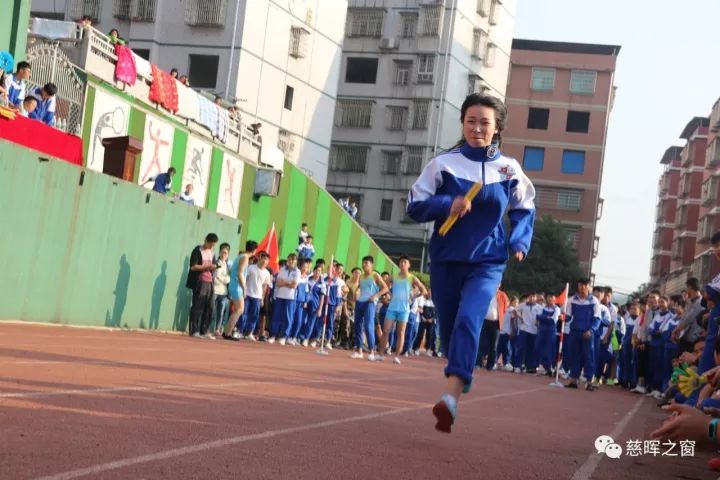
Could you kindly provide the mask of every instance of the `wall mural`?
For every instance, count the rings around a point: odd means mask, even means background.
[[[208,187],[212,149],[211,145],[200,140],[192,136],[188,137],[182,185],[183,192],[185,190],[185,186],[189,184],[193,184],[193,192],[192,197],[196,206],[204,207],[205,205]]]
[[[128,122],[130,109],[129,105],[115,97],[96,89],[95,98],[91,126],[92,124],[90,143],[88,150],[87,167],[101,173],[103,169],[105,149],[102,144],[102,139],[114,137],[126,136],[128,131]]]
[[[153,187],[152,179],[160,173],[166,172],[170,166],[172,152],[173,140],[175,129],[169,124],[160,120],[156,117],[148,114],[145,121],[145,129],[142,154],[138,179],[138,183],[149,189]]]
[[[241,187],[244,169],[244,163],[238,158],[225,153],[223,161],[223,168],[220,183],[219,197],[218,199],[217,212],[237,219],[239,204]]]

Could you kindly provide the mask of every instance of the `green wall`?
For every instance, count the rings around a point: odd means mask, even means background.
[[[29,23],[30,13],[30,6],[31,0],[2,0],[0,3],[2,6],[2,13],[0,16],[0,51],[10,51],[14,58],[16,64],[26,58],[27,33],[26,28]]]
[[[0,270],[0,318],[99,326],[117,326],[166,330],[186,328],[190,293],[184,286],[190,252],[212,230],[236,252],[248,238],[260,242],[271,226],[275,225],[282,257],[296,250],[301,223],[307,223],[315,240],[316,258],[335,259],[346,264],[348,272],[367,253],[375,256],[378,271],[392,269],[394,265],[362,228],[344,212],[328,192],[313,182],[291,163],[286,162],[278,196],[254,196],[253,191],[256,169],[253,164],[245,162],[237,220],[213,212],[217,204],[224,155],[234,153],[214,142],[208,191],[208,209],[200,209],[162,197],[134,184],[55,160],[41,161],[37,152],[0,141],[0,204],[7,206],[1,227],[0,246],[7,253],[4,268]],[[172,184],[179,191],[188,139],[193,134],[173,119],[160,115],[175,126],[170,163],[179,171]],[[145,114],[137,100],[131,100],[129,133],[140,140],[144,132]],[[82,137],[88,142],[97,85],[89,86]],[[107,93],[115,93],[111,88],[103,87]]]

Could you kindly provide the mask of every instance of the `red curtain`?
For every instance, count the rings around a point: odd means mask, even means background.
[[[79,166],[83,166],[83,148],[82,141],[79,137],[62,132],[39,121],[30,119],[17,115],[13,121],[0,115],[0,139],[14,143],[60,159]]]

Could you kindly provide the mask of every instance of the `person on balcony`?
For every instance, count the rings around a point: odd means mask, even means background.
[[[122,39],[119,35],[119,31],[115,28],[112,28],[108,34],[109,40],[111,44],[116,45],[125,45],[126,41]]]
[[[38,105],[38,99],[31,95],[24,98],[20,106],[19,113],[22,116],[29,118],[33,114],[36,109]]]
[[[153,191],[166,195],[171,189],[172,177],[176,174],[176,170],[174,167],[170,167],[166,173],[161,173],[157,175],[154,179]],[[152,178],[147,181],[153,180]]]
[[[187,184],[184,192],[179,195],[180,200],[191,205],[194,205],[194,199],[192,198],[193,186],[192,184]]]
[[[9,52],[5,51],[0,51],[0,105],[8,105],[8,93],[5,87],[7,72],[12,71],[14,63],[14,58]]]
[[[38,99],[37,106],[34,111],[28,116],[30,118],[38,120],[48,125],[53,126],[55,123],[56,101],[57,86],[53,83],[48,83],[41,88],[36,88],[33,93],[34,97]]]
[[[26,81],[31,77],[31,65],[27,62],[23,61],[18,63],[16,74],[5,75],[4,89],[7,93],[8,101],[9,105],[19,109],[26,95]]]

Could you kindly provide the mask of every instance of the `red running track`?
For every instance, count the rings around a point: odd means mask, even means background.
[[[398,366],[386,361],[382,364],[350,359],[348,351],[334,350],[326,358],[301,347],[193,339],[180,335],[7,323],[0,324],[0,479],[238,479],[458,479],[715,479],[706,466],[709,455],[696,450],[695,457],[625,457],[615,460],[594,454],[594,438],[611,433],[622,447],[628,439],[643,439],[664,417],[652,401],[608,386],[592,393],[547,387],[547,377],[479,371],[473,392],[463,398],[458,421],[451,436],[436,432],[430,410],[443,388],[443,360],[413,356]]]

